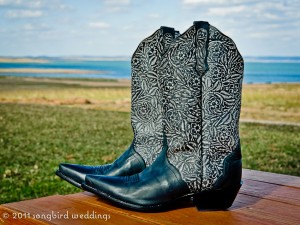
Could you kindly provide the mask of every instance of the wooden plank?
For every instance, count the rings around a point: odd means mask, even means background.
[[[19,211],[12,210],[4,207],[1,204],[0,207],[0,224],[7,225],[17,224],[22,225],[34,225],[32,224],[39,225],[43,225],[47,224],[47,223],[30,218],[30,216]]]
[[[281,185],[293,187],[298,188],[300,188],[300,177],[287,175],[273,173],[267,172],[258,171],[246,169],[243,169],[243,179],[250,179],[258,181]]]
[[[243,170],[243,177],[244,183],[237,198],[232,206],[229,210],[221,211],[197,211],[191,201],[181,201],[174,203],[168,211],[151,213],[144,213],[127,210],[117,207],[89,192],[84,192],[63,196],[59,195],[13,203],[4,204],[0,206],[0,223],[9,224],[85,224],[162,224],[167,225],[192,224],[229,224],[270,224],[274,225],[285,224],[300,224],[300,178],[296,177],[249,170]],[[6,219],[3,218],[4,213],[12,215],[19,212],[30,214],[30,218],[26,218],[18,221],[14,220],[10,217]]]
[[[246,215],[269,223],[270,224],[299,224],[300,220],[300,207],[280,202],[267,199],[263,199],[247,195],[239,194],[236,199],[234,207],[232,207],[235,213]]]
[[[87,224],[85,225],[94,224],[118,224],[121,220],[124,225],[154,224],[146,221],[142,218],[138,218],[130,217],[125,214],[116,213],[103,208],[85,204],[85,202],[77,202],[59,195],[55,195],[57,196],[52,196],[36,199],[13,203],[4,204],[3,206],[9,208],[13,210],[18,210],[22,212],[30,214],[32,218],[34,217],[39,220],[41,220],[50,224]]]
[[[84,202],[93,206],[99,206],[118,213],[126,213],[129,217],[142,218],[153,223],[165,224],[166,225],[173,224],[171,225],[188,224],[217,224],[215,225],[222,224],[226,225],[235,224],[270,224],[265,222],[260,219],[240,213],[240,214],[232,210],[222,211],[198,211],[194,206],[191,201],[179,202],[172,207],[169,211],[162,212],[148,213],[137,212],[119,208],[104,200],[99,198],[95,195],[87,192],[69,195],[65,196],[79,202]]]
[[[240,193],[257,197],[286,203],[298,206],[300,206],[300,189],[296,188],[283,186],[275,184],[270,183],[266,183],[258,181],[250,180],[244,180],[244,182],[241,188]]]

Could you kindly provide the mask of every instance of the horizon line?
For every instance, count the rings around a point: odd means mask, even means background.
[[[20,55],[16,56],[8,55],[0,55],[0,58],[131,58],[131,56],[129,55],[115,55],[111,56],[107,55]],[[285,55],[268,55],[262,56],[246,55],[248,56],[243,56],[243,58],[300,58],[300,55],[293,55],[289,56]]]

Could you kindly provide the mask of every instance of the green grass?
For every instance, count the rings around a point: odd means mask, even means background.
[[[89,110],[77,108],[26,105],[10,104],[0,104],[0,184],[0,203],[9,202],[49,195],[70,193],[80,191],[65,182],[63,182],[54,175],[55,170],[60,162],[65,162],[85,164],[101,164],[110,162],[125,150],[128,146],[132,138],[132,134],[130,126],[130,113]]]
[[[51,106],[3,103],[0,106],[0,203],[17,201],[51,195],[72,193],[81,191],[68,183],[59,179],[54,173],[60,162],[65,162],[85,164],[102,164],[111,162],[128,147],[133,137],[130,124],[130,112],[117,112],[68,107],[64,106]],[[300,127],[284,126],[272,126],[252,124],[241,124],[241,130],[243,161],[244,168],[248,168],[300,176],[300,136]]]
[[[292,175],[300,176],[300,126],[294,126],[268,125],[254,124],[242,123],[240,127],[241,142],[243,155],[243,166],[250,169],[259,170]]]

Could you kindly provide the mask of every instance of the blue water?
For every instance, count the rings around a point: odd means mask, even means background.
[[[50,60],[45,63],[0,63],[0,68],[6,68],[4,69],[13,68],[18,68],[49,69],[64,69],[87,70],[98,71],[102,74],[97,73],[93,74],[87,73],[89,74],[63,74],[51,73],[53,74],[45,73],[46,74],[40,73],[9,73],[4,75],[14,76],[19,76],[42,77],[58,77],[81,78],[130,78],[130,61],[97,61],[75,60]],[[0,76],[4,74],[0,72]]]
[[[70,69],[87,70],[100,71],[103,73],[87,74],[63,74],[51,73],[53,74],[45,73],[0,73],[0,75],[11,76],[19,76],[42,77],[57,77],[88,78],[121,78],[130,79],[130,75],[131,71],[130,66],[130,61],[106,61],[73,60],[58,59],[54,58],[52,59],[47,58],[47,63],[0,63],[0,68],[23,68],[46,69]],[[300,62],[247,62],[246,60],[245,64],[244,83],[267,83],[290,82],[300,82]]]
[[[289,82],[300,82],[300,63],[280,62],[245,62],[244,77],[244,82],[247,83],[268,83]]]

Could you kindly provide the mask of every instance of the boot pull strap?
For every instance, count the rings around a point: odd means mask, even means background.
[[[204,21],[194,21],[194,23],[193,23],[195,27],[196,31],[196,32],[200,29],[205,29],[207,34],[206,33],[205,48],[206,53],[205,56],[204,61],[205,67],[205,71],[208,71],[209,68],[208,67],[207,59],[208,55],[208,51],[209,37],[209,28],[210,26],[208,22]],[[197,49],[197,40],[195,40],[195,43]]]
[[[160,28],[161,30],[162,28],[163,34],[168,33],[170,33],[171,34],[174,39],[175,37],[175,33],[179,31],[175,31],[175,29],[170,27],[162,26]]]

